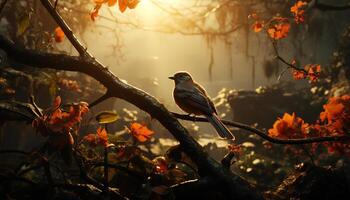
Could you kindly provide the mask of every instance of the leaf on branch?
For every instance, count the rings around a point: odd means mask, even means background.
[[[31,16],[32,13],[30,12],[31,13],[26,13],[22,15],[22,16],[19,20],[19,22],[17,26],[17,30],[16,35],[17,37],[22,35],[28,28],[30,24]]]
[[[98,123],[103,124],[112,123],[118,120],[119,119],[120,119],[119,115],[115,112],[111,111],[103,111],[99,113],[98,113],[95,117],[98,122]]]
[[[103,4],[107,4],[107,6],[111,7],[115,5],[118,1],[118,6],[121,13],[125,12],[127,8],[132,9],[136,8],[136,7],[140,1],[140,0],[102,0],[94,0],[95,6],[91,12],[90,11],[90,16],[93,22],[94,21],[95,21],[99,13],[99,11]]]
[[[152,136],[154,133],[152,130],[148,129],[148,127],[136,122],[134,123],[132,123],[130,127],[130,134],[134,137],[140,142],[145,142],[151,138],[151,134]]]
[[[340,136],[344,136],[350,129],[350,95],[345,95],[340,97],[333,97],[329,99],[328,103],[323,106],[324,111],[320,113],[319,119],[316,123],[312,124],[306,124],[301,118],[297,117],[294,113],[291,115],[285,113],[282,119],[279,119],[274,123],[273,128],[268,130],[270,137],[278,137],[287,139],[294,138],[304,138],[321,137]],[[317,143],[313,144],[312,150],[315,152],[318,146],[325,146],[330,154],[336,152],[341,154],[345,154],[350,156],[350,145],[349,140],[345,140],[341,141],[337,141],[331,142]]]
[[[301,1],[297,1],[290,9],[291,13],[294,15],[294,19],[297,24],[302,23],[304,23],[305,19],[304,15],[305,11],[304,9],[303,11],[303,6],[304,8],[307,4],[307,2]]]
[[[253,31],[256,32],[256,33],[261,31],[264,27],[264,21],[256,21],[252,26]]]
[[[84,140],[90,144],[91,146],[95,146],[100,145],[106,147],[108,146],[108,136],[107,132],[105,128],[99,127],[97,130],[96,134],[90,134],[86,135],[83,139]]]
[[[278,17],[274,17],[270,24],[268,29],[267,31],[269,35],[272,39],[278,40],[287,37],[291,26],[287,18]]]
[[[75,125],[81,121],[83,115],[89,111],[87,102],[81,102],[70,106],[68,111],[61,110],[61,99],[58,95],[55,99],[52,107],[49,108],[44,115],[34,120],[32,124],[34,128],[44,136],[47,136],[53,134],[58,134],[64,132],[69,132],[73,129]]]
[[[95,5],[91,12],[90,13],[90,17],[92,21],[95,21],[98,15],[99,15],[99,11],[102,5],[103,1],[95,1]]]
[[[283,117],[279,119],[274,123],[273,128],[268,130],[269,136],[289,139],[290,138],[299,138],[304,137],[307,132],[309,125],[302,120],[301,118],[297,117],[294,112],[292,115],[285,113]]]
[[[108,0],[108,6],[110,7],[114,6],[117,2],[117,0]]]
[[[318,79],[320,75],[321,69],[321,65],[317,64],[309,64],[304,66],[304,70],[302,69],[292,69],[293,78],[296,80],[299,80],[309,78],[310,81],[312,82],[316,82]]]
[[[310,80],[312,82],[316,82],[318,79],[320,75],[321,69],[321,65],[317,64],[309,64],[304,67],[304,68],[307,72],[307,76]]]
[[[299,80],[304,79],[308,76],[307,75],[304,71],[300,70],[293,69],[293,70],[292,74],[293,72],[293,77],[295,80]]]
[[[55,39],[56,42],[59,43],[63,41],[65,37],[65,35],[63,31],[60,27],[56,27],[54,31]]]

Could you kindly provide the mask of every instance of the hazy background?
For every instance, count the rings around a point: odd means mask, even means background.
[[[243,30],[236,31],[230,35],[232,43],[230,51],[221,39],[217,39],[214,45],[214,57],[213,72],[211,81],[208,71],[210,60],[210,49],[203,35],[186,35],[179,33],[164,33],[156,31],[158,27],[171,22],[168,14],[149,0],[142,0],[135,10],[127,9],[125,13],[120,13],[117,6],[111,7],[103,6],[96,21],[85,30],[81,37],[92,54],[106,65],[119,77],[161,99],[168,106],[174,106],[171,93],[174,85],[167,77],[180,70],[187,70],[193,75],[195,80],[204,86],[213,98],[222,88],[237,89],[254,89],[260,86],[269,85],[277,83],[277,77],[266,78],[263,71],[263,63],[265,59],[273,57],[272,47],[268,43],[261,44],[261,39],[266,41],[266,35],[249,30],[249,53],[255,57],[256,64],[255,75],[255,85],[252,81],[252,60],[246,56],[244,45],[246,39]],[[320,27],[317,41],[312,38],[306,40],[304,49],[306,49],[308,58],[312,57],[313,62],[323,64],[328,63],[335,44],[336,38],[330,37],[336,29],[327,29]],[[179,9],[185,9],[195,1],[189,0],[165,0],[161,2],[165,5]],[[280,51],[287,60],[292,60],[295,56],[291,55],[292,49],[288,38],[281,42]],[[69,44],[67,40],[56,45],[63,50],[67,50]],[[315,11],[311,13],[313,19],[321,18],[323,13]],[[289,80],[291,76],[287,72],[281,80]],[[141,28],[130,25],[130,20],[133,24],[138,24]],[[117,45],[117,52],[113,51],[113,45]],[[312,63],[310,59],[302,64]],[[111,18],[117,20],[118,23],[112,22]],[[297,57],[302,62],[304,58]],[[86,18],[91,21],[87,14]]]

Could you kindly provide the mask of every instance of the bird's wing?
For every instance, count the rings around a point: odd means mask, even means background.
[[[213,102],[212,102],[204,88],[199,84],[198,83],[194,83],[195,87],[201,91],[202,93],[206,98],[211,108],[214,112],[216,115],[217,113],[217,111],[215,107]]]
[[[206,95],[201,92],[198,88],[194,87],[188,88],[190,87],[185,87],[181,88],[178,88],[178,90],[176,93],[177,98],[181,100],[181,101],[197,110],[199,110],[204,114],[212,114],[213,112],[217,112],[213,108],[211,104],[211,102]]]

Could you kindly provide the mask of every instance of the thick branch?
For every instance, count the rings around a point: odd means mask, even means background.
[[[346,141],[350,140],[350,136],[346,135],[341,136],[337,136],[315,137],[311,138],[293,139],[282,139],[271,137],[265,132],[258,129],[252,127],[248,125],[237,122],[226,120],[222,120],[222,122],[226,125],[239,128],[245,130],[249,131],[255,134],[272,143],[281,144],[306,144],[323,142],[342,141]],[[184,120],[202,122],[207,122],[209,121],[205,118],[201,117],[195,117],[176,113],[172,113],[176,118]]]
[[[0,119],[3,119],[9,121],[25,121],[29,123],[30,123],[36,118],[39,116],[35,109],[33,105],[25,103],[16,102],[12,101],[13,102],[5,101],[0,101]]]
[[[189,155],[197,165],[203,166],[203,168],[207,169],[207,174],[214,176],[226,183],[226,188],[223,189],[231,192],[230,197],[256,199],[260,196],[255,193],[253,189],[241,178],[232,174],[229,170],[225,169],[216,161],[207,155],[207,153],[203,151],[200,145],[190,136],[188,132],[170,112],[154,97],[141,90],[123,82],[104,66],[94,59],[81,59],[81,57],[70,56],[62,54],[58,54],[44,53],[26,49],[16,46],[11,41],[0,35],[0,47],[6,52],[8,57],[21,63],[26,65],[38,68],[49,68],[59,70],[82,72],[94,78],[104,85],[111,94],[115,97],[123,99],[131,103],[150,114],[154,118],[158,120],[162,125],[170,131],[175,138],[179,141],[187,155]],[[248,197],[244,195],[251,195]]]

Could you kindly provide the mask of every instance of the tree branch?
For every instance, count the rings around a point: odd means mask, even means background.
[[[0,119],[4,119],[8,121],[25,121],[29,123],[31,123],[35,118],[39,117],[39,115],[33,105],[26,103],[22,103],[14,101],[0,101]]]
[[[265,132],[242,123],[226,120],[222,120],[222,122],[226,125],[238,128],[249,131],[255,134],[272,143],[279,144],[306,144],[324,142],[328,142],[345,141],[350,140],[350,136],[346,135],[341,136],[337,136],[315,137],[311,138],[293,139],[282,139],[271,137]],[[174,117],[175,117],[179,119],[190,121],[203,122],[207,122],[209,121],[205,118],[201,117],[195,117],[187,115],[175,113],[172,113]]]

